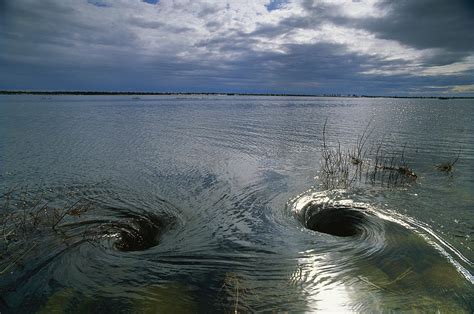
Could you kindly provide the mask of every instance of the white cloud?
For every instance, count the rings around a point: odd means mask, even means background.
[[[457,85],[452,87],[451,90],[452,92],[457,93],[474,93],[474,84],[470,84],[472,85]]]
[[[173,57],[186,60],[230,60],[240,57],[245,51],[224,52],[211,45],[207,47],[204,43],[227,38],[231,41],[236,38],[245,38],[262,25],[278,27],[278,23],[289,17],[302,18],[313,12],[305,12],[300,2],[291,2],[283,6],[279,10],[267,11],[268,0],[211,1],[207,0],[162,0],[156,5],[151,5],[141,1],[100,1],[101,6],[97,6],[85,1],[48,1],[55,4],[50,12],[36,1],[24,0],[18,2],[19,9],[35,11],[40,25],[13,22],[32,37],[39,33],[40,37],[48,34],[56,40],[50,43],[36,42],[35,46],[39,48],[52,49],[54,45],[61,56],[76,58],[78,50],[88,55],[89,62],[98,59],[101,63],[111,54],[124,53],[133,58],[158,58]],[[414,65],[420,64],[427,52],[404,46],[395,41],[380,39],[368,32],[323,21],[323,23],[307,28],[295,28],[272,38],[258,35],[245,42],[247,52],[258,51],[276,51],[284,53],[287,44],[335,43],[345,45],[349,51],[390,60],[402,60],[409,61]],[[379,16],[384,13],[377,8],[375,0],[355,2],[341,1],[321,1],[335,6],[334,12],[344,17],[354,17]],[[416,69],[426,75],[437,74],[443,72],[453,74],[456,70],[464,71],[466,67],[460,66],[451,66],[448,71],[443,68],[425,69]],[[31,58],[29,48],[15,53]],[[410,67],[404,69],[394,69],[395,73],[410,71]],[[366,72],[371,73],[381,72],[380,68]],[[71,45],[76,49],[60,49]]]
[[[383,18],[387,13],[375,0],[359,1],[311,1],[297,0],[284,2],[272,11],[267,9],[270,0],[161,0],[158,4],[152,5],[139,0],[102,0],[98,1],[54,0],[20,0],[8,2],[6,14],[0,17],[0,37],[5,44],[0,50],[0,61],[55,67],[76,65],[84,68],[96,66],[143,68],[185,75],[199,71],[203,75],[215,75],[219,71],[239,71],[238,66],[253,67],[244,63],[255,58],[269,66],[264,71],[271,71],[272,66],[281,69],[281,62],[294,62],[295,45],[306,46],[307,52],[298,51],[299,57],[318,61],[311,56],[319,53],[311,50],[333,44],[344,49],[323,52],[344,59],[344,54],[357,56],[361,60],[371,61],[350,69],[353,75],[389,77],[399,75],[406,75],[423,77],[447,76],[465,73],[474,70],[474,59],[472,55],[460,61],[434,66],[424,62],[443,51],[437,49],[417,49],[403,44],[395,40],[383,39],[366,29],[357,27],[355,22],[370,18]],[[285,76],[305,70],[310,72],[312,65],[302,62],[307,68],[291,70],[289,74],[277,72],[271,77]],[[289,57],[286,59],[270,60],[277,54]],[[313,86],[316,81],[303,82],[299,81],[300,85]],[[254,64],[255,69],[262,64]]]
[[[470,56],[466,58],[461,62],[456,62],[451,64],[440,66],[434,66],[423,69],[421,73],[422,75],[433,76],[437,76],[442,75],[447,76],[454,75],[474,70],[474,56]]]

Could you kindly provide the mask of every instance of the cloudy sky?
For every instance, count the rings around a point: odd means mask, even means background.
[[[61,90],[152,91],[282,93],[302,93],[319,94],[330,93],[386,95],[441,95],[474,96],[474,0],[444,0],[339,0],[335,1],[285,0],[0,0],[0,89]]]

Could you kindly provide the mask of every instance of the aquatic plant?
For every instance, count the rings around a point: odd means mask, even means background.
[[[22,261],[36,250],[40,241],[46,237],[53,237],[61,243],[67,245],[68,236],[61,227],[61,223],[69,216],[73,217],[77,217],[86,212],[91,208],[89,203],[83,200],[78,200],[65,202],[62,206],[55,206],[50,203],[45,196],[47,192],[46,190],[29,191],[27,187],[22,189],[11,189],[0,196],[0,251],[2,252],[0,256],[0,275],[5,274],[16,266],[21,265]]]
[[[405,158],[405,144],[400,152],[391,147],[387,147],[382,140],[375,146],[367,147],[367,144],[374,131],[368,124],[362,133],[357,139],[354,145],[348,148],[342,148],[339,141],[334,145],[330,145],[326,135],[327,123],[327,119],[323,127],[322,138],[320,179],[322,187],[327,190],[341,188],[346,189],[360,183],[379,184],[383,186],[394,187],[413,182],[417,180],[418,176],[409,166]]]
[[[116,208],[107,208],[74,194],[66,189],[55,191],[49,188],[37,187],[32,189],[24,188],[13,188],[0,195],[0,276],[21,268],[31,259],[47,259],[68,249],[87,242],[95,246],[100,245],[107,249],[112,249],[125,252],[146,250],[158,244],[163,231],[173,225],[173,221],[169,218],[145,213],[136,213],[128,210]]]
[[[451,161],[450,161],[435,165],[435,168],[441,172],[450,173],[454,170],[454,165],[458,162],[460,154],[460,150],[457,155],[456,158]]]

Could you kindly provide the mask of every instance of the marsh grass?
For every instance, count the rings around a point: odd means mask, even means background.
[[[391,187],[395,187],[415,182],[419,176],[411,168],[405,159],[406,145],[398,149],[385,145],[382,139],[377,145],[368,145],[369,140],[372,136],[374,129],[368,124],[362,133],[357,139],[354,145],[348,148],[343,148],[339,141],[330,145],[327,136],[327,119],[323,127],[322,154],[320,176],[321,184],[324,189],[333,189],[342,188],[346,189],[362,183]]]
[[[37,252],[39,245],[46,238],[53,238],[67,245],[69,237],[62,227],[62,223],[66,221],[69,217],[77,217],[85,213],[91,208],[89,203],[83,200],[69,200],[64,202],[61,206],[53,205],[46,196],[49,191],[38,189],[30,191],[27,187],[22,189],[12,188],[0,196],[0,275],[3,275],[17,267],[22,266],[23,261]]]
[[[439,171],[444,172],[447,174],[451,174],[454,169],[455,164],[458,162],[460,154],[461,151],[459,151],[457,156],[451,161],[450,161],[435,165],[435,168]]]

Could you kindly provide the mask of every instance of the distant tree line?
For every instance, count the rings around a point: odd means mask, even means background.
[[[449,96],[445,97],[433,96],[394,96],[372,95],[359,95],[353,94],[349,95],[339,94],[298,94],[276,93],[238,93],[216,92],[148,92],[126,91],[37,91],[15,90],[0,90],[0,95],[120,95],[141,96],[154,95],[158,96],[163,95],[211,95],[234,96],[271,96],[294,97],[341,97],[364,98],[404,98],[411,99],[409,98],[424,99],[474,99],[472,96]]]

